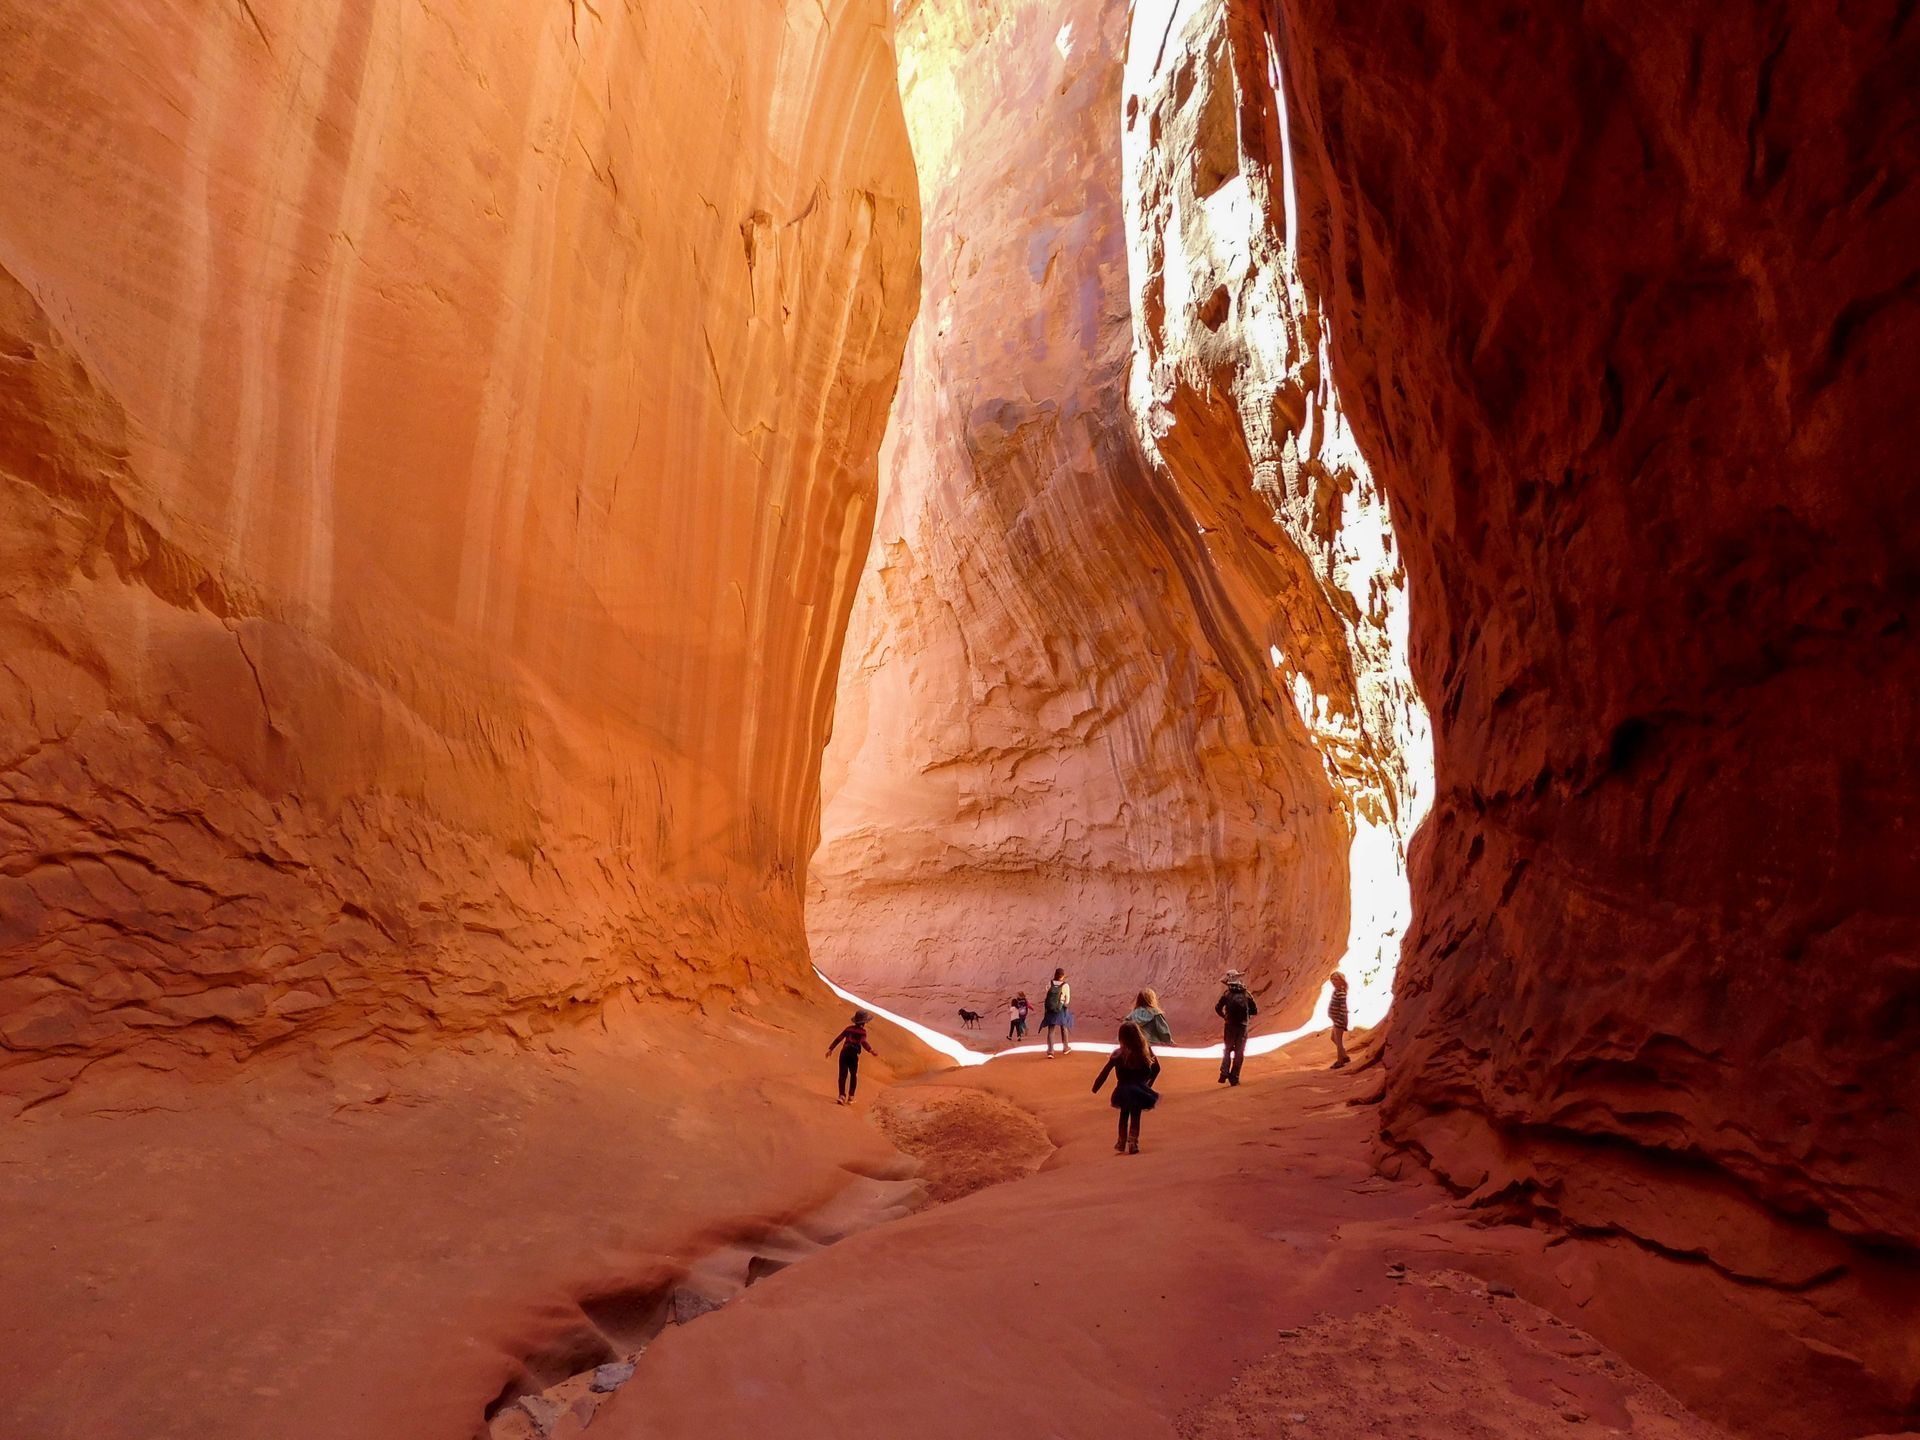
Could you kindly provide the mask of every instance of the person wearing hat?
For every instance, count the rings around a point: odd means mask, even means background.
[[[1244,972],[1231,968],[1222,978],[1224,990],[1215,1007],[1216,1014],[1222,1018],[1224,1025],[1222,1066],[1217,1083],[1239,1086],[1250,1021],[1258,1013],[1257,1004],[1246,988]]]
[[[872,1016],[865,1009],[857,1009],[853,1014],[850,1024],[839,1033],[826,1049],[830,1055],[836,1046],[840,1048],[838,1074],[839,1104],[852,1104],[857,1087],[860,1053],[877,1054],[868,1043],[866,1026]]]

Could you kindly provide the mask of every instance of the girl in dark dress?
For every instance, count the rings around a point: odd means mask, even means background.
[[[854,1011],[851,1022],[829,1045],[827,1051],[830,1055],[836,1046],[840,1048],[838,1075],[839,1104],[852,1104],[857,1089],[859,1057],[863,1050],[869,1054],[877,1054],[868,1043],[866,1026],[871,1017],[865,1009]]]
[[[1129,1020],[1119,1027],[1118,1044],[1092,1085],[1093,1093],[1098,1093],[1111,1072],[1117,1082],[1110,1102],[1119,1112],[1116,1153],[1138,1154],[1141,1113],[1157,1104],[1158,1095],[1152,1087],[1162,1068],[1151,1050],[1139,1025]]]

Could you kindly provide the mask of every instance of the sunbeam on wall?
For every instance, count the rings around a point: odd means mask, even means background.
[[[1269,38],[1221,0],[1142,0],[1134,7],[1121,117],[1128,246],[1136,338],[1130,396],[1145,450],[1190,503],[1210,549],[1231,557],[1220,568],[1260,577],[1267,594],[1242,606],[1252,623],[1264,625],[1269,678],[1324,761],[1348,815],[1348,928],[1340,963],[1351,979],[1355,1023],[1376,1024],[1390,1003],[1395,964],[1411,912],[1405,845],[1432,802],[1433,767],[1430,722],[1408,667],[1408,592],[1388,506],[1343,415],[1328,359],[1328,320],[1301,280],[1282,61]]]

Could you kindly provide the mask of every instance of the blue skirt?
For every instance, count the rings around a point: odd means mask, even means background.
[[[1143,1082],[1123,1082],[1115,1087],[1110,1104],[1113,1108],[1122,1109],[1150,1110],[1157,1104],[1158,1096],[1156,1091]]]
[[[1048,1012],[1044,1015],[1041,1028],[1045,1029],[1055,1027],[1066,1029],[1071,1029],[1074,1023],[1072,1011],[1068,1008],[1055,1012]]]

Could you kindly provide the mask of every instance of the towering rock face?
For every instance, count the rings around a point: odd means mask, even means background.
[[[158,1065],[290,1039],[538,1028],[629,990],[689,1001],[803,973],[797,875],[817,827],[817,774],[843,625],[872,518],[875,453],[917,289],[915,187],[880,0],[685,0],[672,6],[255,2],[177,7],[9,7],[0,32],[0,667],[0,1085],[19,1102],[117,1053]]]
[[[1393,498],[1411,573],[1415,671],[1434,707],[1439,797],[1414,856],[1415,927],[1403,961],[1390,1057],[1389,1123],[1448,1174],[1761,1280],[1794,1283],[1794,1247],[1830,1229],[1895,1248],[1920,1245],[1920,1137],[1909,1108],[1920,1087],[1920,850],[1913,835],[1920,519],[1911,497],[1920,324],[1913,238],[1920,230],[1920,27],[1901,3],[1492,8],[1446,3],[1381,14],[1323,0],[1280,0],[1262,7],[1291,87],[1305,272],[1333,315],[1331,359],[1360,445]],[[1870,1398],[1912,1421],[1910,1335],[1905,1394],[1880,1371]],[[1858,1381],[1861,1359],[1827,1361]]]
[[[1408,672],[1408,597],[1388,508],[1347,425],[1327,355],[1329,337],[1317,301],[1300,276],[1285,112],[1273,87],[1273,55],[1255,15],[1224,0],[1144,0],[1133,7],[1122,131],[1136,341],[1132,401],[1146,450],[1204,530],[1240,612],[1254,624],[1275,684],[1294,708],[1345,805],[1351,830],[1349,929],[1342,966],[1353,983],[1350,1009],[1356,1024],[1372,1024],[1385,1013],[1409,907],[1405,845],[1430,800],[1431,751],[1427,714]]]
[[[1352,793],[1380,805],[1391,784],[1355,726],[1351,772],[1323,756],[1324,724],[1292,699],[1294,675],[1333,695],[1343,723],[1355,715],[1351,633],[1375,620],[1336,610],[1268,484],[1258,489],[1246,446],[1204,460],[1146,449],[1127,400],[1135,363],[1120,113],[1129,27],[1126,6],[1009,0],[983,5],[906,4],[899,12],[903,92],[926,204],[925,293],[885,458],[881,518],[852,624],[825,778],[822,848],[814,863],[808,924],[822,968],[868,993],[933,1012],[1044,982],[1057,963],[1069,968],[1082,1012],[1124,1014],[1138,985],[1156,984],[1179,1029],[1210,1007],[1221,965],[1252,968],[1278,1020],[1301,1022],[1347,942]],[[1278,466],[1278,421],[1255,459]],[[1234,429],[1230,399],[1201,422]]]

